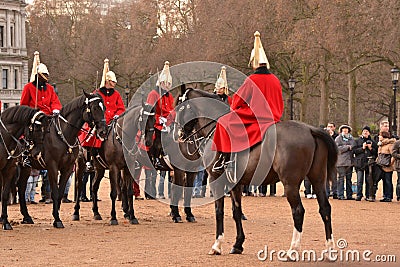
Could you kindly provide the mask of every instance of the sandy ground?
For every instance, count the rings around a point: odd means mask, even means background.
[[[52,225],[51,205],[40,204],[28,206],[31,215],[35,221],[35,225],[20,225],[21,217],[18,204],[9,206],[9,217],[13,224],[14,231],[1,231],[0,256],[0,266],[174,266],[304,266],[312,264],[317,267],[322,265],[331,266],[345,265],[358,266],[400,266],[400,239],[398,222],[400,202],[379,203],[331,200],[333,221],[333,230],[335,239],[345,239],[348,247],[338,250],[339,257],[350,250],[358,250],[361,254],[367,250],[373,251],[371,255],[366,255],[373,261],[348,262],[344,259],[336,262],[293,263],[280,262],[276,254],[264,261],[259,261],[257,253],[267,246],[269,254],[272,250],[278,251],[289,248],[293,227],[290,208],[285,198],[281,197],[282,187],[278,186],[277,197],[244,197],[243,208],[248,220],[243,222],[246,238],[243,255],[229,255],[229,251],[234,242],[236,233],[232,217],[230,200],[225,197],[225,242],[223,246],[223,254],[219,256],[211,256],[207,255],[215,239],[215,220],[213,203],[193,208],[198,223],[189,223],[173,224],[169,215],[169,205],[155,200],[135,200],[136,216],[141,224],[131,226],[124,218],[118,201],[118,214],[119,226],[109,226],[110,215],[109,184],[105,179],[101,184],[99,209],[104,221],[94,221],[91,209],[91,203],[81,203],[81,221],[71,221],[74,204],[61,204],[61,217],[66,228],[56,230]],[[302,241],[302,250],[315,250],[318,256],[325,247],[324,227],[318,211],[317,201],[313,199],[305,199],[302,193],[302,198],[306,211]],[[379,263],[375,261],[375,256],[396,255],[396,263]]]

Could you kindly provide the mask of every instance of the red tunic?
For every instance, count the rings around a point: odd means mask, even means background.
[[[153,89],[149,94],[147,99],[147,103],[156,107],[155,113],[156,113],[155,117],[156,121],[154,127],[158,129],[158,130],[162,130],[163,126],[164,125],[160,124],[159,117],[163,117],[167,119],[166,125],[169,126],[173,122],[175,118],[174,103],[174,99],[171,93],[165,94],[167,93],[163,93],[163,95],[160,100],[160,94],[158,90],[159,89]]]
[[[100,90],[98,89],[93,92],[95,93],[99,93],[103,98],[106,110],[105,111],[105,117],[107,125],[109,124],[115,115],[120,115],[125,111],[125,107],[121,96],[116,89],[110,96],[108,89],[106,95]],[[87,147],[93,147],[97,148],[101,147],[101,141],[92,132],[90,137],[86,132],[81,132],[78,137],[80,142],[82,146]],[[82,128],[89,132],[90,128],[86,122]]]
[[[51,115],[54,109],[61,110],[62,106],[57,95],[54,90],[53,86],[47,83],[46,84],[46,89],[44,90],[36,90],[34,83],[29,83],[24,86],[21,97],[20,101],[20,105],[25,105],[35,109],[36,101],[36,91],[37,91],[37,107],[47,115]]]
[[[269,126],[279,121],[283,113],[283,102],[281,85],[279,79],[274,75],[268,72],[264,66],[265,70],[258,70],[246,79],[244,83],[233,97],[233,102],[231,106],[231,112],[221,117],[218,121],[214,137],[214,141],[212,145],[212,149],[222,152],[237,152],[242,151],[262,141],[264,135]]]

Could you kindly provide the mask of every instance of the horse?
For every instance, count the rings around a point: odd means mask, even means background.
[[[170,214],[174,223],[181,223],[182,219],[178,208],[180,199],[182,199],[182,192],[184,197],[183,204],[187,222],[196,222],[195,216],[193,214],[191,208],[192,193],[194,180],[198,172],[202,165],[201,157],[202,153],[201,149],[198,149],[198,142],[202,139],[194,135],[189,138],[186,143],[178,142],[177,133],[174,123],[170,132],[161,132],[161,136],[156,135],[152,149],[158,150],[162,149],[169,156],[170,164],[166,163],[164,158],[160,158],[164,166],[170,166],[166,171],[173,171],[174,175],[171,178],[171,183]],[[181,90],[180,95],[182,96],[186,90],[186,85],[182,84],[180,88]],[[178,106],[181,102],[181,97],[178,97],[175,102],[175,106]]]
[[[38,110],[25,106],[14,106],[7,109],[1,114],[0,137],[0,178],[2,182],[2,190],[1,194],[2,208],[1,218],[3,225],[3,230],[11,230],[13,229],[8,220],[7,207],[10,189],[15,180],[14,178],[17,166],[16,163],[18,159],[30,153],[35,158],[39,159],[41,151],[43,147],[44,136],[44,132],[50,122],[50,118]],[[25,190],[19,190],[21,211],[24,212],[25,194]],[[21,188],[24,183],[26,188],[27,179],[18,179],[18,187]]]
[[[325,229],[326,247],[334,248],[331,220],[331,209],[326,192],[326,179],[332,177],[335,167],[338,153],[337,148],[333,140],[325,131],[300,122],[292,121],[284,121],[272,125],[267,131],[262,141],[245,151],[237,153],[235,157],[237,175],[236,180],[230,180],[226,172],[220,173],[213,171],[213,166],[219,159],[220,153],[210,150],[211,142],[208,142],[203,159],[209,175],[211,188],[215,198],[216,230],[216,239],[209,254],[216,255],[221,254],[224,229],[223,225],[224,209],[223,189],[227,181],[233,182],[231,194],[233,213],[237,232],[236,241],[231,250],[230,254],[241,254],[243,250],[243,245],[245,238],[241,218],[241,185],[249,185],[252,180],[264,185],[274,183],[280,180],[284,186],[284,192],[291,207],[294,226],[292,240],[286,256],[290,257],[299,249],[303,228],[304,210],[299,193],[300,185],[307,175],[316,193],[319,206],[319,212],[324,223]],[[212,109],[203,103],[209,103],[215,96],[200,90],[189,89],[185,94],[183,102],[178,110],[176,121],[180,128],[180,139],[183,141],[194,132],[210,140],[213,139],[217,118],[227,112],[225,105],[214,105]]]
[[[112,121],[109,127],[109,131],[98,152],[98,155],[94,161],[95,176],[92,182],[92,196],[93,204],[92,208],[95,220],[103,220],[98,210],[98,192],[100,183],[104,175],[106,169],[109,169],[110,181],[111,188],[110,197],[112,201],[111,216],[110,225],[118,225],[116,214],[115,204],[117,196],[117,187],[121,185],[122,204],[124,213],[124,217],[128,219],[131,224],[139,224],[134,214],[133,199],[133,178],[125,159],[124,152],[134,161],[141,152],[135,139],[137,136],[139,141],[147,146],[151,146],[153,142],[153,138],[155,118],[155,109],[150,105],[142,101],[142,105],[130,109],[121,114],[118,119]],[[84,165],[82,156],[80,162],[77,166],[79,192],[81,192],[82,170]],[[72,220],[79,220],[79,197],[77,197]],[[123,143],[123,135],[125,135],[124,140],[130,140]],[[132,145],[128,145],[129,141],[133,141]],[[127,132],[135,134],[132,136]],[[140,135],[136,136],[137,132]]]
[[[56,228],[65,228],[59,216],[60,207],[66,183],[73,171],[74,164],[79,152],[79,142],[77,138],[78,134],[82,129],[83,124],[86,122],[97,129],[96,134],[103,139],[107,132],[105,120],[104,116],[105,108],[102,97],[98,94],[89,94],[84,91],[84,94],[74,99],[62,108],[59,115],[53,116],[45,136],[45,141],[42,152],[43,162],[32,158],[32,167],[41,170],[47,169],[50,184],[52,192],[51,195],[53,202],[53,215],[54,219],[53,226]],[[24,215],[23,223],[33,224],[32,217]],[[20,176],[23,177],[27,175],[23,168]],[[58,172],[60,172],[60,177],[58,180]]]

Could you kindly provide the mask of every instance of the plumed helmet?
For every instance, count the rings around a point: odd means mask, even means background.
[[[37,73],[38,65],[39,67],[40,61],[39,52],[37,51],[34,52],[33,64],[31,73],[30,82],[34,82],[35,81],[35,77]]]
[[[106,80],[106,75],[109,71],[109,60],[106,58],[104,61],[103,71],[102,75],[102,79],[100,84],[100,88],[105,86],[106,81],[107,79]]]
[[[224,92],[227,96],[228,94],[228,87],[226,71],[226,67],[222,65],[220,74],[215,84],[215,91],[222,88],[225,88]]]
[[[46,65],[42,63],[40,63],[37,68],[38,75],[39,74],[45,74],[49,75],[49,72]]]
[[[168,60],[167,62],[166,60],[163,69],[160,74],[159,79],[159,83],[164,82],[172,84],[172,77],[170,73],[169,64]]]
[[[108,71],[106,74],[106,81],[112,81],[116,83],[117,83],[117,81],[115,73],[112,71]]]
[[[255,39],[254,40],[254,47],[251,53],[251,55],[249,65],[252,64],[253,68],[255,69],[259,67],[261,63],[262,64],[266,64],[266,66],[269,70],[270,69],[270,65],[268,61],[267,57],[262,45],[260,38],[260,34],[257,30],[254,34]]]

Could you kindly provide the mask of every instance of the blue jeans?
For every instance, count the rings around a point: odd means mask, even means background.
[[[145,196],[148,197],[155,198],[156,196],[156,185],[157,171],[153,169],[145,169],[145,178],[146,176],[145,183]]]
[[[160,171],[160,177],[158,187],[158,196],[160,197],[164,197],[164,185],[166,174],[168,172],[164,171]]]
[[[369,197],[369,183],[368,181],[369,169],[366,168],[365,170],[358,170],[357,173],[357,197],[361,198],[362,196],[363,198],[362,188],[363,190],[364,179],[365,181],[365,196],[368,197]]]
[[[384,198],[389,199],[393,199],[393,187],[392,176],[393,172],[384,172],[383,181],[383,192]]]
[[[348,199],[352,198],[353,191],[352,190],[352,184],[351,180],[352,176],[352,166],[339,166],[341,167],[337,167],[339,179],[338,177],[338,187],[337,185],[338,197],[340,198],[344,198],[344,180],[346,177],[346,196]]]
[[[67,181],[64,193],[64,196],[68,196],[69,190],[72,183],[72,178],[73,174],[71,174]]]
[[[193,196],[199,196],[201,195],[203,179],[204,175],[204,170],[202,170],[198,172],[194,181],[193,190]]]
[[[34,201],[34,199],[36,192],[36,188],[39,177],[40,176],[29,176],[27,183],[27,185],[25,195],[25,200],[28,201]]]

